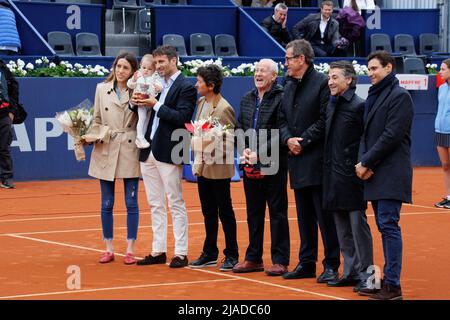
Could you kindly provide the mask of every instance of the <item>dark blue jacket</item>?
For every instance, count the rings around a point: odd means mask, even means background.
[[[396,78],[393,83],[381,92],[367,117],[359,151],[359,157],[363,166],[370,168],[374,171],[374,175],[364,183],[364,192],[365,200],[396,200],[408,203],[412,203],[412,181],[411,144],[411,130],[414,114],[413,101],[408,91],[399,86],[399,82]]]
[[[188,80],[181,74],[180,74],[171,86],[164,103],[158,111],[157,115],[160,119],[159,124],[152,141],[149,140],[150,134],[152,129],[153,119],[155,115],[154,111],[151,112],[150,120],[147,129],[146,136],[151,144],[149,148],[141,150],[139,161],[144,162],[148,159],[151,151],[156,160],[165,163],[174,164],[171,157],[172,149],[181,141],[171,141],[172,133],[177,129],[185,129],[184,124],[190,122],[195,109],[197,94],[196,90]],[[181,152],[180,156],[183,156]]]

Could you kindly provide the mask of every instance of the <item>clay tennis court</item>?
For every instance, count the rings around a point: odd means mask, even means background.
[[[150,299],[167,300],[190,299],[262,300],[318,300],[365,299],[353,293],[351,288],[330,288],[316,283],[315,279],[297,280],[286,280],[267,276],[263,273],[237,274],[220,272],[217,266],[203,269],[171,269],[166,265],[141,266],[125,266],[122,261],[126,246],[126,213],[123,199],[122,182],[118,183],[115,210],[115,242],[116,261],[102,266],[97,262],[104,249],[99,211],[100,203],[99,183],[95,180],[67,180],[45,182],[18,182],[15,190],[0,190],[1,207],[0,220],[0,300],[9,299]],[[403,233],[404,249],[402,279],[403,299],[450,299],[450,278],[441,276],[448,273],[450,262],[450,211],[434,208],[432,204],[440,199],[444,189],[440,168],[419,168],[414,171],[413,205],[405,205],[402,210],[401,226]],[[196,184],[184,183],[184,192],[189,218],[189,261],[195,260],[201,252],[204,236],[203,218],[201,213]],[[139,193],[140,215],[140,226],[136,248],[136,255],[141,258],[149,253],[152,240],[149,209],[141,181]],[[241,183],[232,183],[233,203],[238,223],[238,237],[241,261],[244,257],[248,238],[243,188]],[[291,247],[291,270],[298,262],[299,238],[293,193],[289,191],[289,211]],[[371,209],[367,212],[374,239],[375,262],[382,268],[383,256],[380,238]],[[81,271],[81,290],[68,290],[66,283],[70,274],[66,273],[68,266],[78,266]],[[264,264],[270,267],[270,233],[266,222]],[[169,224],[168,259],[173,252],[172,228]],[[219,250],[223,250],[223,232],[219,230]],[[320,248],[319,261],[324,257]],[[318,274],[323,270],[319,262]]]

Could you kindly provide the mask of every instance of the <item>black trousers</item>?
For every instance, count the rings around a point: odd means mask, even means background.
[[[294,190],[296,203],[299,229],[301,242],[299,256],[299,260],[302,265],[315,269],[316,263],[318,259],[318,226],[319,224],[323,244],[325,257],[322,263],[325,269],[329,269],[338,270],[340,263],[340,249],[335,224],[333,215],[322,210],[322,186],[312,186]]]
[[[4,117],[0,118],[0,177],[3,181],[3,179],[9,179],[13,177],[13,170],[12,165],[11,150],[10,146],[12,141],[12,122],[8,115]]]
[[[276,175],[264,177],[262,180],[248,179],[244,174],[244,185],[247,207],[247,216],[249,235],[249,245],[246,252],[246,260],[258,263],[262,263],[264,236],[264,230],[266,203],[269,209],[271,241],[271,256],[273,264],[289,265],[290,257],[290,240],[289,235],[288,212],[287,179],[287,170],[280,169]]]
[[[230,189],[230,185],[231,179],[211,179],[200,177],[198,179],[198,190],[204,219],[206,235],[203,248],[203,253],[207,256],[213,259],[217,259],[219,252],[217,245],[218,227],[218,220],[220,219],[224,233],[226,247],[223,252],[225,256],[237,259],[239,258],[237,239],[237,231],[235,215],[233,210]]]

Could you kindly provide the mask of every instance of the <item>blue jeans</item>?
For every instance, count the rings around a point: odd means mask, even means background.
[[[137,240],[137,234],[139,221],[138,192],[139,178],[129,178],[127,179],[123,179],[124,183],[125,202],[127,210],[127,240]],[[101,217],[103,232],[103,237],[105,240],[109,240],[113,239],[113,212],[115,197],[115,181],[100,180],[101,192]]]
[[[381,234],[385,264],[384,267],[384,282],[396,286],[400,286],[400,277],[402,265],[402,238],[400,226],[398,225],[400,218],[400,212],[402,205],[402,201],[392,200],[380,200],[371,202],[374,209],[376,221],[378,229]]]

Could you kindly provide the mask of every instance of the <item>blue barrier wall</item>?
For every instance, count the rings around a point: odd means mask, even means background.
[[[63,179],[72,178],[86,178],[87,174],[89,161],[78,163],[75,159],[73,151],[69,149],[68,137],[61,129],[54,118],[56,112],[65,110],[76,105],[86,98],[94,101],[95,87],[103,79],[93,78],[19,78],[21,100],[29,113],[29,117],[24,124],[14,126],[15,136],[12,146],[15,180],[22,180]],[[435,89],[435,78],[430,76],[430,90],[411,92],[415,103],[415,118],[413,128],[413,137],[412,158],[414,165],[423,166],[435,166],[439,164],[433,141],[434,121],[437,105],[437,89]],[[222,93],[234,108],[237,115],[239,108],[239,101],[244,94],[253,88],[253,79],[249,77],[240,77],[238,78],[225,78]],[[368,77],[360,77],[360,84],[369,84]],[[88,159],[92,147],[87,147]],[[189,78],[191,82],[195,83],[195,78]]]
[[[72,35],[73,43],[75,49],[75,34],[82,32],[88,32],[96,34],[99,38],[101,44],[103,40],[103,28],[104,22],[103,5],[60,3],[28,2],[14,2],[45,40],[49,31],[62,31],[67,32]],[[79,10],[80,14],[80,21],[79,28],[71,29],[72,21],[71,16]],[[20,35],[25,38],[21,40],[24,42],[28,41],[28,34]],[[34,49],[33,52],[25,54],[41,54]]]
[[[20,52],[21,54],[26,55],[36,54],[45,55],[53,55],[55,52],[50,47],[28,19],[20,9],[16,6],[17,2],[9,2],[10,6],[15,13],[16,23],[22,46]]]
[[[256,23],[246,11],[242,9],[239,9],[239,34],[244,35],[238,38],[239,55],[244,56],[251,56],[255,57],[266,56],[284,56],[284,48],[279,45],[271,36],[267,34],[261,26]]]

